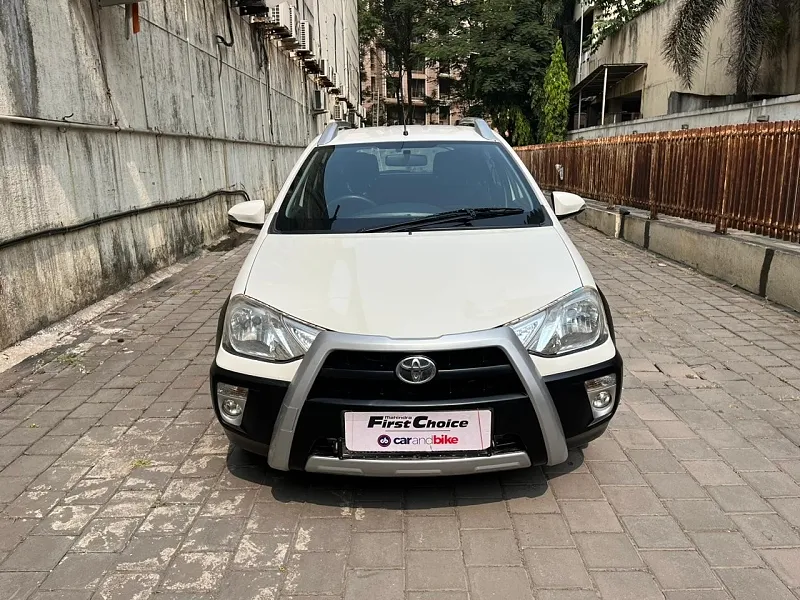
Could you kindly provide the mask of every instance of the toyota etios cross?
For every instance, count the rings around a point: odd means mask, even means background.
[[[262,228],[239,273],[220,317],[216,356],[211,371],[212,406],[230,441],[246,450],[267,456],[272,469],[378,476],[451,475],[505,470],[566,461],[568,448],[582,446],[603,433],[617,408],[622,387],[622,361],[616,349],[609,307],[584,262],[558,221],[584,209],[581,197],[555,191],[552,207],[511,147],[482,120],[473,119],[456,126],[422,126],[345,129],[334,123],[304,151],[267,215],[261,200],[235,205],[228,214],[234,223]]]

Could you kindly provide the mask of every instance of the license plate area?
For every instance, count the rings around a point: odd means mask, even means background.
[[[374,454],[451,454],[483,452],[492,446],[492,410],[466,410],[462,411],[390,412],[363,412],[348,411],[343,413],[345,453]]]

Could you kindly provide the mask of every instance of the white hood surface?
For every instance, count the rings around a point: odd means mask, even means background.
[[[393,338],[429,338],[493,328],[531,313],[582,286],[581,279],[568,249],[553,226],[514,229],[437,231],[351,234],[270,234],[265,237],[246,284],[245,294],[294,317],[325,329],[346,333],[386,336]]]

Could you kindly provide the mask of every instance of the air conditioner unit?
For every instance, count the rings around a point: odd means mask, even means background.
[[[336,121],[345,121],[347,117],[347,109],[345,103],[338,102],[334,104],[333,111],[333,119]]]
[[[295,33],[294,25],[292,21],[291,14],[295,9],[286,2],[281,3],[272,7],[270,11],[270,21],[272,25],[272,29],[275,34],[281,37],[294,37]]]
[[[332,72],[330,77],[331,81],[331,87],[329,91],[334,94],[338,94],[340,90],[340,78],[338,72]]]
[[[318,65],[320,76],[320,81],[322,85],[326,86],[330,85],[329,72],[329,63],[328,59],[322,58],[318,61]]]
[[[282,39],[283,45],[288,48],[295,48],[297,45],[298,28],[297,9],[291,6],[289,8],[289,34]]]
[[[299,24],[298,35],[298,46],[296,50],[297,54],[313,56],[313,46],[312,27],[309,21],[302,20]]]
[[[322,114],[328,112],[328,99],[327,95],[324,90],[314,90],[313,94],[312,109],[312,114]]]

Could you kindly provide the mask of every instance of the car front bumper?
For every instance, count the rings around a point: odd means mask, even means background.
[[[582,446],[603,433],[617,408],[622,388],[622,360],[618,352],[608,360],[573,371],[543,377],[511,329],[499,328],[494,330],[423,340],[404,340],[326,332],[320,334],[302,361],[291,382],[260,378],[220,368],[215,361],[211,371],[211,390],[214,409],[230,440],[248,451],[267,456],[269,465],[275,469],[373,476],[423,476],[468,474],[514,469],[543,464],[554,465],[566,461],[569,447]],[[486,349],[500,349],[508,361],[507,372],[519,385],[496,393],[453,398],[444,394],[427,397],[388,397],[383,393],[364,397],[347,393],[347,387],[369,389],[370,382],[351,379],[322,391],[314,384],[325,379],[329,356],[336,352],[420,354],[471,351],[479,352]],[[493,412],[492,446],[486,451],[451,454],[352,454],[344,448],[342,413],[347,411],[402,412],[469,410],[487,409]],[[612,374],[616,376],[617,383],[612,407],[599,418],[592,410],[585,387],[586,381]],[[233,424],[222,414],[217,396],[219,382],[248,389],[244,412],[238,424]]]

